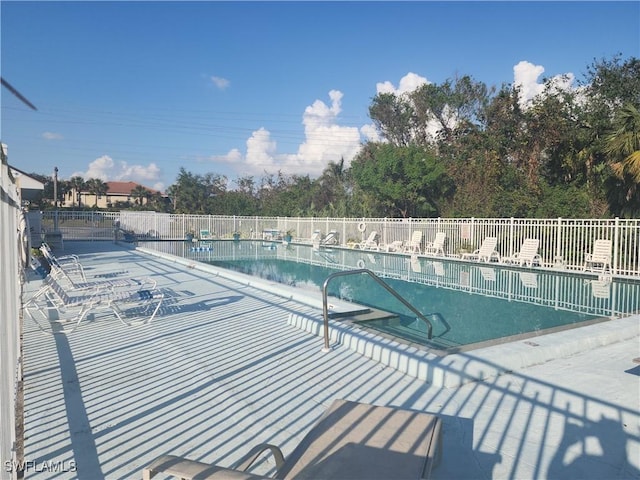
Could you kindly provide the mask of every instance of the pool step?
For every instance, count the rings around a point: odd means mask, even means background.
[[[349,317],[353,317],[370,313],[371,309],[367,307],[359,306],[355,306],[348,308],[338,308],[331,306],[328,312],[328,317],[332,319],[343,319]]]
[[[396,314],[375,308],[365,307],[355,309],[346,311],[329,311],[329,318],[334,319],[357,321],[363,321],[387,319],[397,318]]]
[[[360,312],[355,314],[349,315],[350,319],[354,321],[363,321],[380,320],[398,318],[397,314],[390,312],[378,309],[373,308],[369,308],[367,312]]]

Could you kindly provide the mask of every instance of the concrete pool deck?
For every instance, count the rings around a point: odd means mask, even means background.
[[[89,276],[117,274],[154,277],[166,297],[157,317],[149,326],[127,327],[105,311],[86,319],[75,332],[67,335],[45,335],[26,317],[24,327],[25,460],[32,463],[25,473],[26,478],[141,478],[142,468],[159,455],[169,453],[230,467],[253,445],[264,442],[278,444],[287,455],[335,398],[402,407],[439,414],[444,422],[444,448],[442,461],[432,478],[563,478],[640,478],[640,380],[638,316],[558,333],[537,346],[517,342],[494,347],[483,357],[474,352],[459,353],[455,363],[442,357],[452,375],[464,378],[470,371],[486,371],[482,381],[471,381],[455,388],[444,380],[441,387],[386,366],[339,343],[328,354],[321,351],[322,339],[291,324],[292,318],[318,319],[322,315],[319,306],[283,293],[205,271],[198,266],[107,243],[67,242],[65,252],[78,254]],[[504,367],[503,361],[522,356],[521,350],[546,353],[536,361],[524,360],[518,368]],[[591,331],[585,340],[577,340],[583,329],[606,326],[606,331]],[[38,288],[41,280],[30,278],[27,296]],[[257,467],[263,474],[273,469],[269,459]],[[491,375],[493,368],[512,372]]]

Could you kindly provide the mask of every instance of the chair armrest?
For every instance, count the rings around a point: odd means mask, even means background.
[[[187,459],[171,455],[165,455],[155,459],[154,461],[143,469],[143,480],[149,480],[158,474],[170,475],[185,479],[207,479],[212,480],[216,479],[225,480],[255,480],[267,478],[267,477],[258,476],[237,470],[221,467]]]
[[[238,464],[235,468],[238,470],[245,471],[250,468],[253,464],[266,450],[270,450],[274,457],[277,472],[281,468],[284,463],[284,457],[281,451],[277,446],[266,443],[259,444],[252,448],[245,456],[241,458]]]

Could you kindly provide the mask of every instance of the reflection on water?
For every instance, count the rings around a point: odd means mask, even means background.
[[[211,250],[203,251],[181,242],[149,244],[145,246],[296,287],[320,291],[325,280],[332,273],[343,270],[366,268],[377,274],[434,323],[434,333],[441,345],[462,345],[571,325],[604,317],[613,318],[632,314],[640,310],[640,282],[549,270],[509,268],[494,264],[478,264],[439,258],[435,259],[334,248],[315,248],[303,245],[283,245],[278,243],[254,241],[221,241],[211,243]],[[409,314],[408,310],[365,275],[345,277],[330,283],[329,295],[397,313],[398,318],[383,321],[377,327],[394,331],[395,335],[410,336],[409,341],[420,343],[424,341],[424,326]]]

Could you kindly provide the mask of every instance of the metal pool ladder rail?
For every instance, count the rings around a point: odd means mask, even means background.
[[[428,338],[432,340],[432,325],[430,321],[397,292],[374,273],[370,270],[366,269],[352,270],[337,272],[328,276],[323,285],[322,291],[323,297],[323,313],[324,335],[324,344],[323,351],[328,352],[331,350],[329,346],[328,302],[327,297],[327,290],[329,282],[336,277],[363,274],[367,274],[390,293],[404,305],[412,311],[420,319],[427,325],[428,331]]]

